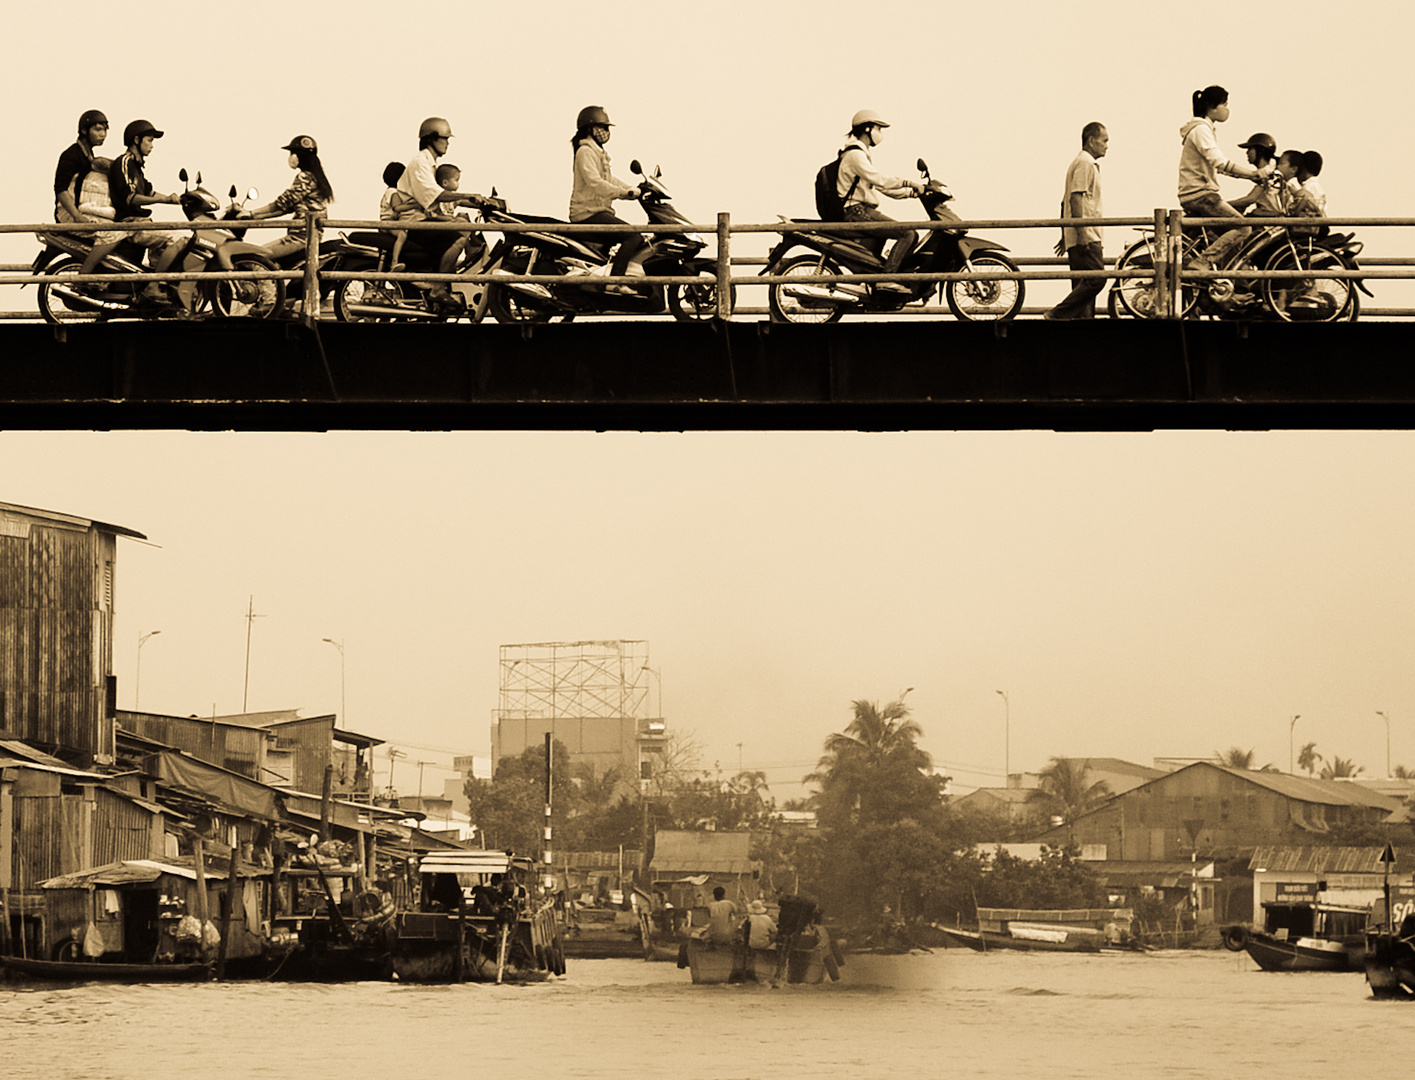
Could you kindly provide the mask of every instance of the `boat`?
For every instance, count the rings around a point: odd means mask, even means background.
[[[1399,929],[1372,930],[1368,932],[1362,963],[1373,997],[1379,1000],[1415,1000],[1415,914],[1406,917]]]
[[[1089,953],[1135,951],[1143,949],[1131,936],[1132,909],[1055,909],[1041,910],[986,908],[979,907],[978,912],[978,930],[930,924],[932,929],[944,938],[949,946],[968,948],[977,951],[998,949]]]
[[[688,967],[693,984],[714,984],[769,981],[774,985],[782,983],[807,985],[838,980],[844,957],[828,929],[821,924],[819,910],[813,901],[797,897],[785,897],[779,900],[777,942],[771,949],[751,949],[747,943],[747,923],[743,923],[741,937],[729,942],[714,942],[707,935],[707,927],[693,928],[683,940],[678,962],[680,967]]]
[[[1247,931],[1236,937],[1250,956],[1264,971],[1362,971],[1366,950],[1366,928],[1369,916],[1369,908],[1308,901],[1268,901],[1263,903],[1264,923],[1262,930]]]
[[[444,851],[422,857],[418,866],[421,882],[419,910],[398,913],[392,923],[391,965],[394,976],[402,981],[425,983],[480,981],[534,981],[565,973],[565,955],[554,899],[535,900],[537,886],[534,860],[501,851]]]
[[[0,967],[30,978],[58,982],[79,982],[102,981],[136,983],[207,980],[211,974],[211,965],[203,963],[136,963],[91,961],[43,960],[0,955]]]
[[[562,943],[566,957],[578,959],[596,959],[613,958],[632,959],[645,958],[641,920],[635,912],[603,907],[577,907],[562,933]]]

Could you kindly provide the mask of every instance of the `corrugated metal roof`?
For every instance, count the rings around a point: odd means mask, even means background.
[[[1355,873],[1364,874],[1381,874],[1384,866],[1379,862],[1384,846],[1361,847],[1339,846],[1267,846],[1256,848],[1248,866],[1250,870],[1264,870],[1268,872],[1299,872],[1321,874]],[[1391,873],[1406,873],[1415,868],[1415,859],[1407,855],[1403,859],[1397,849],[1397,860]]]
[[[195,881],[196,875],[193,861],[189,856],[174,860],[124,860],[41,881],[38,886],[44,889],[66,889],[146,883],[156,880],[162,873]],[[241,877],[267,877],[272,873],[269,869],[242,863],[240,869]],[[209,880],[227,880],[228,870],[207,863],[204,867],[204,877]]]
[[[749,858],[751,835],[745,832],[720,832],[664,830],[656,834],[654,840],[654,854],[649,870],[655,875],[669,873],[721,873],[736,874],[747,873],[760,868],[760,863]]]
[[[0,513],[17,513],[24,516],[50,520],[61,523],[75,525],[86,528],[90,527],[120,535],[146,540],[147,536],[128,528],[59,512],[0,502]]]
[[[1400,804],[1400,799],[1369,790],[1359,785],[1344,780],[1326,780],[1280,773],[1241,769],[1209,763],[1197,763],[1187,768],[1211,767],[1216,768],[1290,798],[1312,803],[1328,805],[1363,806],[1393,810]]]

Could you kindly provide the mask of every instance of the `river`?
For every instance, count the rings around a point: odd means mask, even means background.
[[[623,960],[573,961],[565,979],[534,985],[429,987],[375,983],[332,985],[236,983],[183,986],[0,986],[0,1058],[9,1074],[46,1079],[193,1076],[253,1078],[464,1078],[477,1076],[566,1078],[687,1077],[717,1080],[758,1077],[852,1078],[957,1076],[970,1078],[1233,1077],[1287,1068],[1308,1075],[1360,1075],[1400,1068],[1400,1030],[1415,1022],[1415,1006],[1371,1001],[1361,974],[1264,974],[1242,953],[1181,951],[1112,956],[949,951],[900,957],[850,956],[839,983],[813,987],[695,986],[672,964]]]

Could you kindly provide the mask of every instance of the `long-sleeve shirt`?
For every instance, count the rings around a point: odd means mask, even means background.
[[[272,217],[291,213],[296,215],[287,231],[288,235],[304,236],[306,231],[306,209],[322,213],[327,209],[328,200],[319,193],[317,180],[313,174],[301,169],[292,184],[271,203]]]
[[[844,145],[845,152],[841,158],[838,174],[837,193],[849,205],[857,203],[878,207],[879,199],[876,188],[901,188],[907,183],[903,179],[885,175],[875,168],[866,146],[858,137],[851,137]]]
[[[632,185],[613,176],[610,167],[610,155],[592,138],[585,138],[577,144],[574,152],[572,193],[569,206],[569,220],[575,223],[600,212],[610,211],[613,199],[634,190]]]
[[[1229,161],[1218,147],[1214,122],[1205,118],[1193,118],[1180,127],[1182,148],[1178,172],[1178,196],[1180,200],[1190,199],[1206,193],[1219,191],[1216,173],[1255,180],[1259,177],[1257,170],[1249,166]]]

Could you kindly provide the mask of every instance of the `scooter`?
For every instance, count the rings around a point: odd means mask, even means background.
[[[1012,319],[1022,307],[1026,284],[1019,278],[978,278],[931,282],[902,282],[891,288],[868,283],[830,281],[840,273],[878,274],[885,272],[885,260],[852,235],[819,232],[796,227],[820,223],[814,219],[783,219],[790,226],[770,253],[762,275],[798,277],[802,280],[769,285],[769,307],[773,320],[794,323],[833,323],[849,312],[890,313],[901,311],[906,305],[925,302],[939,288],[956,318],[968,321],[998,321]],[[903,262],[900,273],[928,273],[1017,272],[1018,266],[1006,255],[1003,244],[968,235],[965,229],[935,229]],[[946,204],[954,196],[944,184],[930,177],[927,164],[921,158],[916,163],[926,187],[918,196],[930,221],[962,221]],[[792,254],[804,246],[816,254]]]
[[[451,302],[438,296],[435,283],[377,278],[358,278],[339,281],[332,298],[337,319],[347,322],[445,322],[463,318],[478,324],[488,311],[488,289],[485,283],[454,281],[450,283]],[[389,270],[395,235],[390,231],[355,231],[321,245],[321,268],[355,272]],[[460,276],[485,274],[492,262],[492,251],[481,232],[469,233],[452,272]],[[400,255],[408,271],[437,271],[441,257],[429,255],[417,243],[415,230]],[[505,209],[505,202],[493,193],[479,204],[479,220],[490,220],[486,215]]]
[[[561,219],[503,212],[487,220],[546,226],[546,230],[508,232],[493,254],[493,273],[521,276],[558,274],[562,278],[548,286],[532,282],[496,282],[491,286],[490,310],[498,322],[544,322],[556,316],[567,322],[582,314],[662,314],[666,308],[681,322],[713,319],[717,313],[716,260],[699,256],[707,242],[697,233],[655,233],[646,250],[630,262],[631,275],[637,263],[648,276],[699,276],[699,284],[662,286],[606,287],[599,279],[610,275],[612,243],[591,243],[574,234],[554,232],[554,226],[568,224]],[[639,199],[651,224],[687,226],[692,223],[671,204],[672,196],[663,183],[660,168],[646,175],[637,159],[629,167],[640,178]]]
[[[38,306],[45,321],[55,325],[129,317],[143,318],[200,317],[210,312],[223,317],[277,318],[285,306],[283,280],[186,281],[163,285],[169,300],[158,300],[147,295],[144,282],[121,282],[86,284],[64,282],[63,277],[79,274],[92,246],[85,234],[40,232],[36,236],[46,245],[32,264],[32,272],[45,278],[38,288]],[[170,267],[175,272],[275,270],[276,266],[261,248],[244,242],[232,230],[195,230]],[[189,220],[215,220],[220,201],[203,186],[199,172],[193,183],[184,168],[178,174],[186,189],[178,202]],[[145,273],[143,248],[125,242],[99,264],[98,272]],[[230,204],[220,220],[233,220],[240,211],[233,185]],[[148,249],[147,258],[154,264],[161,249]]]

